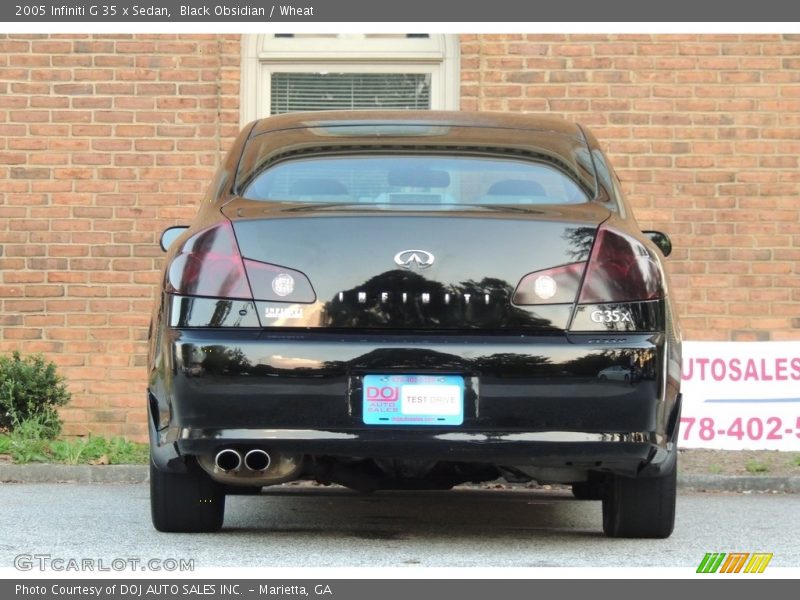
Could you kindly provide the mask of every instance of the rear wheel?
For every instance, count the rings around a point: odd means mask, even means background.
[[[676,462],[668,472],[658,477],[640,478],[631,478],[615,475],[610,476],[609,484],[603,499],[603,530],[608,537],[634,538],[668,538],[673,530],[675,513],[677,481],[676,483],[677,467]]]
[[[583,500],[602,500],[605,490],[605,476],[600,473],[590,472],[586,481],[578,482],[573,483],[571,487],[573,495],[576,499]]]
[[[153,525],[160,532],[214,532],[221,528],[224,516],[225,496],[223,486],[214,481],[193,461],[187,464],[188,473],[176,473],[159,470],[151,461],[150,470],[151,514]]]

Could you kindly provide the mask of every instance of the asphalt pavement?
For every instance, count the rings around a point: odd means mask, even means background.
[[[800,494],[776,492],[718,493],[680,492],[675,533],[667,540],[609,540],[602,535],[600,502],[574,500],[566,490],[504,490],[464,489],[445,492],[382,492],[363,496],[341,488],[270,487],[260,496],[229,496],[223,531],[215,534],[165,534],[153,531],[149,516],[149,491],[146,483],[91,484],[7,483],[0,485],[0,567],[12,567],[16,556],[42,554],[57,558],[86,558],[193,559],[196,567],[396,566],[637,567],[696,567],[706,552],[774,552],[771,566],[800,567]]]
[[[0,464],[0,482],[31,483],[140,483],[148,480],[148,467],[141,465],[107,465],[99,466],[28,463],[30,464]],[[740,475],[725,475],[686,473],[678,473],[678,488],[685,491],[702,491],[763,492],[767,491],[800,492],[800,476]]]

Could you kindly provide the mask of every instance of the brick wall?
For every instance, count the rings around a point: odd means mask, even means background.
[[[81,36],[4,36],[0,36],[0,297],[0,351],[41,352],[62,367],[74,398],[63,412],[66,433],[122,435],[140,439],[146,435],[144,394],[147,328],[160,264],[159,234],[163,227],[190,219],[224,149],[238,131],[239,37],[147,35]]]
[[[609,153],[642,226],[663,229],[671,235],[676,249],[669,261],[674,294],[677,298],[686,340],[800,340],[800,104],[800,36],[796,35],[569,35],[471,35],[462,37],[462,109],[555,112],[590,126]]]
[[[0,349],[42,353],[62,366],[74,395],[64,412],[67,433],[121,434],[142,440],[146,431],[144,406],[146,334],[160,263],[157,235],[164,227],[188,220],[224,150],[238,130],[240,39],[236,36],[11,36],[0,36]],[[636,36],[466,35],[462,37],[462,109],[555,112],[591,126],[612,157],[643,226],[667,230],[677,247],[669,263],[686,339],[743,340],[800,340],[800,37],[767,35],[733,36]]]

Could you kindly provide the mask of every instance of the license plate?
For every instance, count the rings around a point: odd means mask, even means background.
[[[463,424],[464,404],[464,380],[462,376],[446,375],[366,375],[363,379],[363,423],[373,425],[405,425],[416,426],[439,425],[459,425]]]

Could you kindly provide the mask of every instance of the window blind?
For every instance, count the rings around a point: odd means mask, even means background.
[[[271,115],[297,111],[378,109],[425,110],[430,108],[431,75],[422,73],[335,73],[273,72],[271,76]]]

